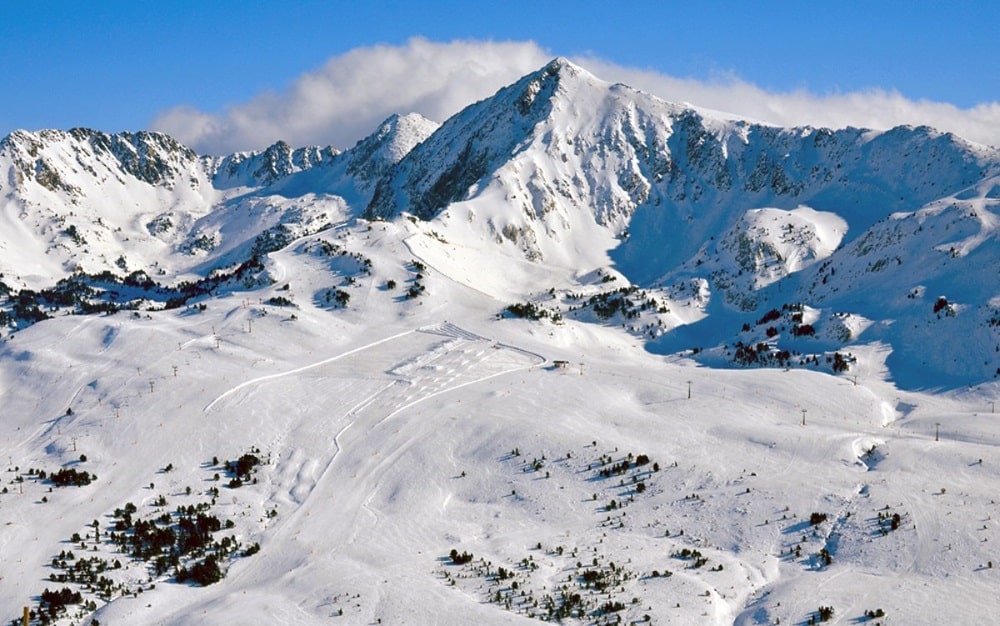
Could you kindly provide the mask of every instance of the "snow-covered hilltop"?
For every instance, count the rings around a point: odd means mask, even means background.
[[[977,615],[922,601],[929,586],[960,604],[997,610],[991,553],[996,527],[993,411],[1000,373],[1000,151],[922,126],[887,130],[778,128],[669,103],[559,59],[438,124],[415,114],[392,116],[352,148],[272,146],[257,152],[205,157],[156,132],[18,131],[0,141],[0,396],[5,406],[0,453],[9,463],[0,495],[0,619],[15,618],[23,604],[37,608],[34,621],[177,624],[252,621],[396,623],[432,612],[441,623],[615,623],[802,624],[814,619],[975,622]]]

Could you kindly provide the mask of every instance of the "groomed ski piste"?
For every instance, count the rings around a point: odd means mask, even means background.
[[[506,304],[470,286],[466,268],[421,257],[409,225],[400,222],[348,225],[303,238],[266,257],[271,286],[223,293],[181,310],[121,312],[112,316],[60,316],[18,332],[2,346],[4,493],[0,494],[0,606],[12,621],[46,589],[79,588],[83,603],[69,605],[57,624],[280,624],[527,624],[558,617],[563,623],[806,624],[831,607],[833,622],[899,624],[988,622],[997,607],[998,473],[995,383],[934,393],[897,389],[885,366],[888,349],[876,343],[850,347],[857,361],[844,376],[799,369],[712,369],[677,355],[652,355],[640,339],[613,325],[497,318]],[[107,539],[127,502],[135,506],[135,519],[178,518],[178,509],[205,503],[240,547],[219,561],[225,577],[208,586],[176,581],[176,566],[157,573],[151,562],[128,556]],[[368,256],[373,271],[347,282],[309,244],[328,237]],[[101,571],[115,590],[103,597],[90,585],[53,582],[86,558],[121,563]],[[54,487],[36,475],[70,467],[97,476],[86,486]],[[261,461],[239,486],[231,486],[226,462],[251,452]],[[324,296],[333,285],[351,294],[347,306],[335,307]],[[402,295],[417,280],[427,288],[418,298]],[[485,258],[482,276],[505,271]]]

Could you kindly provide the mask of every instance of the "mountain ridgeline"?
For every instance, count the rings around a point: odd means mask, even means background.
[[[110,134],[89,130],[14,132],[0,142],[0,252],[5,334],[79,301],[27,298],[71,281],[125,300],[126,284],[158,288],[129,296],[157,304],[185,304],[232,284],[248,288],[268,279],[261,258],[301,237],[357,220],[410,220],[426,234],[419,246],[442,274],[455,277],[485,257],[519,268],[532,263],[544,280],[518,269],[476,287],[500,301],[516,298],[553,307],[565,318],[621,325],[655,352],[687,354],[712,365],[793,365],[825,357],[839,371],[850,368],[850,345],[889,345],[887,364],[900,385],[971,385],[1000,375],[1000,249],[997,242],[997,207],[1000,202],[1000,152],[927,127],[898,127],[890,130],[778,128],[669,103],[621,84],[607,84],[566,60],[557,59],[485,100],[472,104],[439,125],[415,114],[389,117],[374,133],[343,152],[331,147],[293,148],[282,141],[264,150],[218,157],[198,155],[164,134],[149,132]],[[630,315],[630,303],[599,309],[589,318],[575,298],[588,289],[603,303],[647,291],[655,313]]]

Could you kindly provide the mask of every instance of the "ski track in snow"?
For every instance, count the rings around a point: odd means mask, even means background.
[[[216,404],[237,392],[247,388],[257,386],[264,382],[291,376],[337,361],[343,358],[399,338],[415,332],[414,330],[407,330],[334,356],[285,372],[263,376],[239,384],[221,394],[204,407],[203,412],[208,413]]]
[[[293,484],[286,494],[296,507],[271,533],[268,541],[277,541],[289,533],[302,534],[314,507],[325,507],[325,502],[316,502],[317,494],[338,492],[338,523],[323,530],[328,536],[342,536],[342,544],[352,544],[359,529],[378,525],[381,516],[371,503],[379,488],[382,473],[412,446],[419,437],[419,428],[408,435],[406,422],[400,423],[390,438],[392,446],[374,451],[367,449],[365,443],[375,431],[386,429],[386,423],[394,417],[429,399],[500,376],[535,367],[545,362],[544,356],[525,350],[497,343],[450,323],[442,323],[399,333],[289,371],[259,377],[239,384],[221,394],[204,408],[206,415],[226,403],[228,410],[239,410],[239,394],[281,379],[296,376],[353,356],[383,348],[392,355],[393,343],[418,333],[430,337],[445,337],[446,341],[433,350],[392,369],[393,378],[374,392],[359,398],[344,411],[341,420],[344,424],[333,437],[327,456],[307,459],[312,469],[302,466],[294,473]],[[351,455],[356,446],[358,451],[352,460],[354,465],[337,472],[337,467],[344,455]],[[247,577],[254,568],[253,563],[234,578],[234,584]],[[362,512],[373,517],[369,524],[363,523],[356,517]],[[285,463],[303,463],[294,454]],[[400,370],[412,370],[408,377],[397,377]],[[352,484],[348,490],[337,490],[336,485]],[[499,365],[489,364],[499,359]]]

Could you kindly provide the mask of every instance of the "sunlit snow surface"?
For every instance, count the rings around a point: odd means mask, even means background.
[[[6,472],[0,506],[4,563],[0,602],[11,616],[51,583],[49,561],[95,521],[110,527],[112,511],[130,501],[147,511],[162,493],[172,508],[206,500],[213,455],[226,460],[256,446],[267,459],[254,485],[222,490],[216,510],[237,521],[233,531],[244,545],[259,541],[261,552],[229,562],[226,579],[207,588],[178,584],[134,561],[112,575],[144,593],[100,601],[93,617],[104,623],[326,622],[342,612],[346,623],[524,623],[527,608],[507,610],[494,603],[490,580],[447,562],[453,547],[516,571],[521,586],[540,598],[577,576],[577,561],[613,562],[632,575],[612,597],[625,600],[624,619],[652,618],[654,623],[799,623],[820,606],[833,606],[839,619],[853,619],[879,607],[900,624],[934,622],[990,610],[996,581],[989,546],[997,539],[993,386],[937,396],[901,391],[885,381],[884,352],[860,350],[856,374],[839,377],[799,370],[713,370],[647,353],[639,342],[615,329],[570,321],[558,325],[494,319],[495,300],[428,269],[428,296],[402,302],[382,285],[386,275],[365,277],[349,290],[365,306],[330,311],[311,297],[332,279],[298,242],[271,256],[270,270],[291,284],[209,300],[207,310],[58,318],[30,328],[7,342],[3,349],[4,461],[20,468],[84,467],[99,477],[91,486],[55,488]],[[341,229],[339,241],[373,255],[373,266],[409,279],[389,261],[408,234],[398,225]],[[648,455],[660,468],[644,477],[644,493],[597,472],[603,454],[619,462],[629,453]],[[877,516],[886,508],[901,515],[901,527],[882,536]],[[700,569],[672,555],[688,547],[709,559]],[[288,294],[299,305],[293,309],[259,304],[274,294]],[[827,522],[810,527],[813,512],[828,514]],[[826,567],[816,555],[825,548],[833,558]],[[537,569],[518,566],[529,556]]]
[[[929,129],[782,129],[706,116],[595,77],[560,59],[439,125],[417,116],[394,117],[351,149],[292,148],[281,142],[259,153],[200,157],[162,134],[15,133],[0,143],[0,274],[17,295],[52,287],[67,276],[140,270],[164,285],[198,279],[258,255],[263,268],[167,311],[154,299],[109,316],[72,314],[66,306],[31,327],[21,319],[3,330],[0,366],[0,619],[14,620],[48,588],[84,592],[59,623],[144,624],[528,624],[573,605],[563,623],[804,624],[828,606],[839,623],[857,623],[881,608],[885,624],[982,623],[997,611],[997,415],[1000,294],[997,290],[999,153]],[[239,541],[220,582],[203,588],[115,551],[109,538],[127,502],[138,518],[180,519],[178,509],[213,502],[210,511],[233,525],[215,533]],[[86,558],[123,565],[102,571],[116,591],[103,595],[57,578]],[[263,462],[241,487],[230,487],[225,463],[252,451]],[[97,475],[87,487],[56,487],[38,476],[64,468]],[[778,367],[739,367],[747,346],[789,354]],[[517,319],[508,306],[539,312],[539,320]],[[834,373],[834,356],[847,354],[847,371]]]

